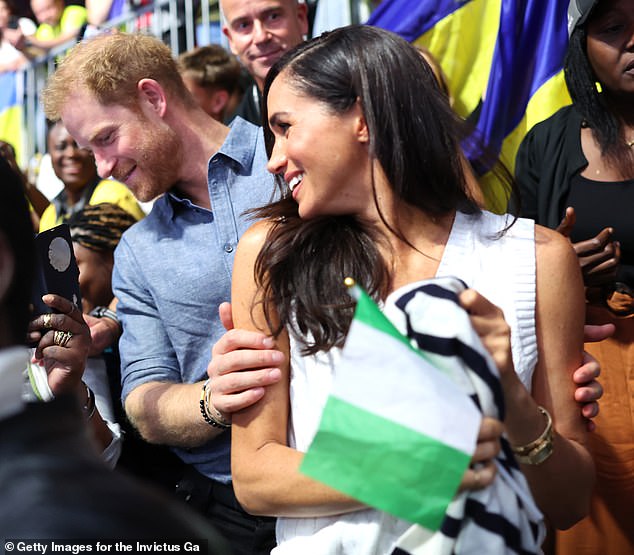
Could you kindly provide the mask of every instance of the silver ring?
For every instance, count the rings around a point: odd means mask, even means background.
[[[54,334],[53,343],[61,347],[66,347],[73,335],[71,331],[65,331],[57,330]]]
[[[47,313],[43,315],[43,327],[46,329],[51,329],[52,327],[52,314],[48,313]]]
[[[480,471],[475,469],[473,471],[474,477],[475,487],[479,487],[481,486],[481,482]]]

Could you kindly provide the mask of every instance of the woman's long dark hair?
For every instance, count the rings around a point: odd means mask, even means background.
[[[586,25],[576,28],[571,35],[564,63],[564,75],[568,90],[576,108],[583,118],[586,125],[590,128],[595,139],[599,145],[603,156],[617,167],[623,176],[630,178],[634,176],[634,161],[631,148],[627,145],[622,134],[622,125],[618,115],[613,112],[604,92],[599,92],[596,85],[597,78],[587,56],[587,21]]]
[[[296,91],[321,103],[336,114],[345,114],[358,100],[369,130],[369,152],[380,164],[397,197],[432,217],[446,215],[457,209],[478,214],[479,208],[467,189],[460,156],[461,123],[449,106],[431,70],[414,47],[393,33],[373,27],[359,25],[338,29],[303,44],[286,54],[269,71],[264,87],[263,122],[267,152],[271,155],[274,139],[268,123],[267,100],[272,83],[282,71]],[[274,307],[280,322],[274,333],[287,326],[303,341],[305,354],[328,350],[343,343],[354,309],[343,283],[344,277],[351,276],[375,298],[384,298],[389,288],[389,270],[378,249],[378,242],[386,239],[364,222],[352,216],[319,217],[306,221],[299,218],[297,205],[282,178],[277,177],[282,199],[253,213],[272,222],[266,242],[256,261],[255,278],[263,293],[264,314],[269,314]],[[398,223],[387,227],[406,243],[411,244],[398,228]],[[383,222],[387,225],[374,191],[374,197]]]

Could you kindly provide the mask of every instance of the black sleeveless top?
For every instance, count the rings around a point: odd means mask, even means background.
[[[617,280],[634,288],[634,179],[616,182],[608,182],[594,181],[577,174],[572,179],[566,206],[574,207],[576,215],[576,223],[571,234],[571,241],[576,242],[583,241],[595,236],[605,227],[612,227],[614,231],[614,239],[621,243],[621,266],[618,273]]]

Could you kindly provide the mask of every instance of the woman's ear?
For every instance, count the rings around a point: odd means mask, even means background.
[[[361,116],[359,120],[358,125],[357,136],[360,142],[365,144],[369,142],[369,133],[366,121],[364,116]]]
[[[360,143],[364,143],[364,144],[369,142],[369,132],[366,120],[362,110],[361,105],[358,98],[353,108],[354,126],[355,134]]]

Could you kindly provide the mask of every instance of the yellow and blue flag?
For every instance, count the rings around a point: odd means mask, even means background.
[[[383,0],[368,20],[367,24],[391,30],[410,42],[426,47],[439,62],[447,79],[456,112],[472,123],[481,142],[513,172],[516,152],[522,139],[530,128],[570,102],[563,75],[563,62],[568,42],[567,25],[568,0]],[[499,211],[506,209],[506,198],[487,198],[490,208]],[[464,146],[469,159],[476,160],[480,153],[473,142]],[[490,168],[475,168],[482,174]]]
[[[5,72],[0,74],[0,139],[11,144],[15,148],[17,161],[21,163],[21,158],[23,135],[23,104],[18,85],[18,77],[22,75],[15,72]]]

